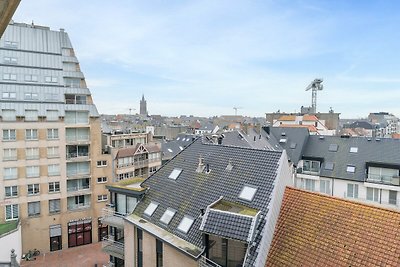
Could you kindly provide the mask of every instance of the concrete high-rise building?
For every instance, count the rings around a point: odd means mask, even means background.
[[[0,224],[7,221],[20,220],[22,227],[22,249],[25,253],[30,249],[36,248],[43,252],[54,251],[96,242],[106,235],[107,228],[100,223],[99,218],[108,198],[105,186],[111,176],[111,156],[101,152],[101,134],[99,114],[92,100],[91,93],[87,87],[68,35],[64,30],[54,31],[42,26],[11,22],[0,40],[0,132],[1,136],[0,161]]]
[[[144,97],[144,95],[142,95],[142,98],[140,102],[140,115],[146,116],[148,115],[147,106],[147,102]]]

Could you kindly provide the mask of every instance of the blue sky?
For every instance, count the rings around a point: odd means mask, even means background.
[[[121,0],[115,1],[49,0],[21,1],[14,17],[15,21],[49,26],[54,29],[64,28],[69,34],[97,107],[101,113],[128,113],[129,108],[139,109],[139,101],[143,92],[148,102],[149,113],[173,116],[183,114],[204,116],[234,114],[233,106],[240,106],[239,114],[254,116],[264,116],[265,112],[282,111],[293,112],[311,104],[311,92],[305,92],[306,86],[316,77],[324,78],[324,90],[318,93],[317,110],[325,113],[331,107],[344,118],[367,116],[369,112],[388,111],[400,117],[400,17],[398,13],[400,1],[304,1],[231,0],[173,1],[143,1]]]

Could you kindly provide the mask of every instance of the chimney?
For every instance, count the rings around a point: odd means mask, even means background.
[[[210,167],[208,163],[207,162],[205,169],[205,173],[209,173],[210,171]]]
[[[196,170],[197,173],[199,173],[203,172],[204,168],[205,168],[204,163],[204,157],[203,159],[201,155],[200,154],[198,166]]]

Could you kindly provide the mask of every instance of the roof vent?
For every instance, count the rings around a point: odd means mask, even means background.
[[[197,166],[196,172],[199,173],[203,172],[203,171],[205,167],[204,162],[204,158],[200,155],[199,159],[198,168]]]
[[[287,133],[283,132],[282,131],[281,136],[286,136],[286,134]]]
[[[319,136],[320,141],[321,140],[325,139],[325,136],[321,135],[322,136]]]
[[[381,141],[381,139],[380,138],[376,138],[375,141]]]
[[[233,166],[230,158],[227,166],[226,169],[226,170],[231,171],[233,168]]]

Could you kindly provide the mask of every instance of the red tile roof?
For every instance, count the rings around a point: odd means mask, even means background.
[[[280,121],[294,121],[296,120],[296,116],[294,115],[283,115],[277,120]]]
[[[283,127],[300,128],[309,128],[307,129],[311,132],[318,132],[317,128],[313,125],[308,125],[292,124],[282,124],[280,125],[279,126],[279,127]]]
[[[302,120],[305,121],[318,121],[318,118],[314,115],[310,115],[306,114],[308,115],[304,115]]]
[[[266,266],[302,266],[306,267],[317,266],[347,267],[384,266],[400,266],[400,213],[395,211],[305,191],[288,187],[285,191],[284,197],[277,225],[275,229],[274,237],[270,248]]]

